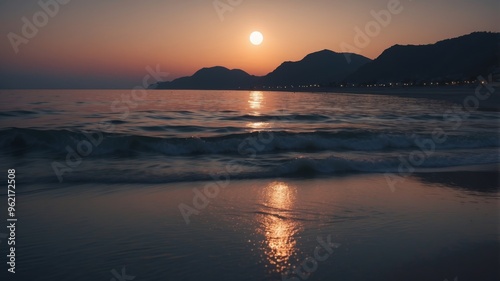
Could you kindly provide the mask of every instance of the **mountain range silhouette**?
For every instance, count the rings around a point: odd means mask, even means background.
[[[329,50],[324,50],[309,54],[299,61],[295,62],[285,61],[273,71],[264,76],[255,76],[239,69],[231,70],[221,66],[199,69],[193,76],[179,78],[168,82],[159,82],[149,87],[155,89],[195,89],[218,90],[292,88],[298,88],[305,86],[330,87],[345,83],[360,85],[373,83],[443,81],[467,79],[473,79],[479,75],[487,75],[498,71],[500,63],[500,33],[486,32],[475,32],[457,38],[449,39],[426,45],[395,45],[385,50],[380,56],[373,60],[357,54],[347,53],[339,53]]]

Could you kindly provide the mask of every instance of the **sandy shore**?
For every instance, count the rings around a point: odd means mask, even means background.
[[[383,175],[374,174],[327,178],[254,180],[230,181],[215,193],[215,183],[200,182],[150,185],[69,185],[63,188],[32,192],[19,195],[19,220],[23,222],[18,233],[18,280],[89,280],[111,280],[113,271],[120,272],[125,268],[127,274],[139,280],[304,280],[301,274],[311,280],[451,280],[498,280],[499,247],[498,224],[498,172],[492,169],[480,169],[464,175],[464,171],[420,174],[409,177],[392,192]],[[192,212],[182,215],[180,206],[189,206]],[[286,273],[289,268],[299,267],[296,273]],[[304,266],[306,259],[311,263]]]

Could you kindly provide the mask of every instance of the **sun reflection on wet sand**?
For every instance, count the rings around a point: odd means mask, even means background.
[[[296,240],[296,236],[301,227],[301,225],[290,217],[290,213],[294,206],[296,193],[295,189],[282,182],[273,182],[264,189],[262,196],[264,208],[262,208],[258,219],[261,225],[265,240],[262,246],[263,254],[263,259],[269,263],[271,273],[281,273],[291,266],[292,258],[297,256]]]

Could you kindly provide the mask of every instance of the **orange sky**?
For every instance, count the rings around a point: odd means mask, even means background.
[[[78,87],[82,84],[92,87],[115,87],[124,88],[136,85],[146,73],[145,67],[159,65],[162,70],[170,73],[170,79],[191,74],[203,67],[219,65],[231,68],[239,68],[255,75],[265,75],[286,60],[299,60],[309,53],[324,49],[341,52],[341,42],[354,45],[355,27],[364,28],[372,19],[371,11],[386,10],[389,2],[398,0],[349,1],[327,0],[304,1],[292,0],[243,0],[219,17],[212,0],[160,1],[152,0],[134,1],[130,0],[86,1],[72,0],[68,4],[60,5],[59,9],[27,44],[19,45],[17,55],[7,36],[0,43],[0,72],[4,78],[0,81],[3,88],[22,87],[26,80],[31,81],[31,87]],[[500,5],[497,0],[466,1],[462,0],[416,1],[400,1],[402,12],[393,16],[388,25],[382,28],[359,53],[370,58],[375,58],[385,49],[395,44],[425,44],[478,31],[500,31],[497,15]],[[0,12],[2,19],[1,32],[6,35],[12,32],[22,36],[23,16],[31,20],[36,12],[43,11],[35,0],[28,3],[0,3]],[[265,38],[261,46],[252,46],[247,37],[254,30],[262,31]],[[220,0],[220,3],[230,3],[230,0]],[[68,82],[79,79],[79,83]],[[47,2],[56,0],[41,0]]]

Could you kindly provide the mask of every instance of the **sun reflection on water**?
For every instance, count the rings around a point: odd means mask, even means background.
[[[249,122],[251,123],[247,123],[246,127],[252,129],[256,131],[259,131],[265,129],[270,128],[270,123],[268,122]]]
[[[263,227],[263,232],[265,240],[262,246],[264,260],[270,264],[270,271],[274,273],[281,273],[288,269],[293,262],[292,258],[297,256],[296,240],[296,236],[302,225],[289,216],[294,206],[296,193],[295,189],[282,182],[274,182],[267,186],[263,193],[263,203],[264,207],[261,210],[261,214],[258,218],[260,223]]]
[[[261,114],[260,110],[262,109],[262,105],[264,100],[264,95],[262,92],[258,91],[251,91],[248,100],[249,108],[255,110],[249,113],[252,113],[250,114],[256,116],[260,116]],[[254,130],[262,130],[268,128],[269,128],[270,124],[269,122],[250,122],[246,124],[246,127],[251,129]]]
[[[259,91],[252,91],[251,93],[250,91],[249,101],[248,99],[249,107],[252,109],[256,109],[254,110],[260,109],[262,108],[262,104],[264,97],[263,93]]]

